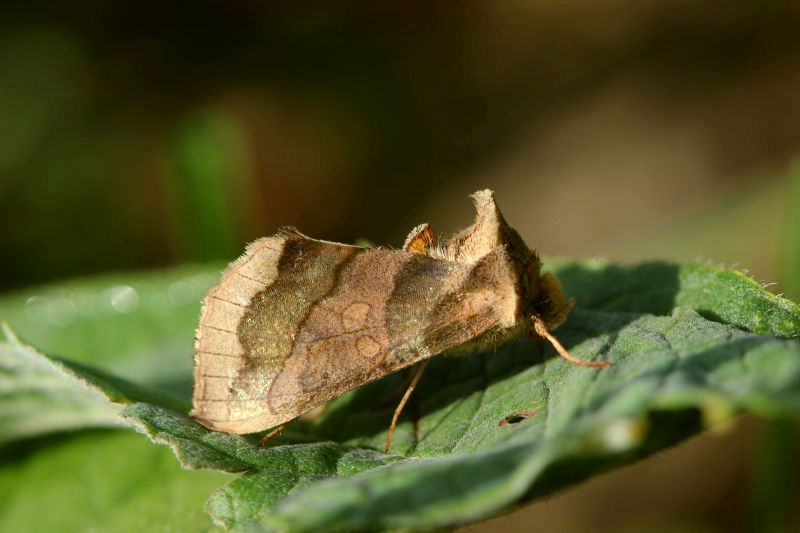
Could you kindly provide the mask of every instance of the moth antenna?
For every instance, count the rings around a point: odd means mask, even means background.
[[[414,376],[404,394],[395,411],[388,433],[384,453],[388,454],[389,452],[394,431],[399,417],[404,407],[422,375],[423,372],[429,361],[430,360],[424,360],[419,366],[415,372]]]
[[[560,356],[575,365],[590,367],[607,367],[611,365],[608,361],[588,361],[577,358],[573,356],[567,351],[556,337],[552,334],[547,326],[540,317],[533,315],[532,320],[536,334],[543,338],[547,339],[553,346]]]

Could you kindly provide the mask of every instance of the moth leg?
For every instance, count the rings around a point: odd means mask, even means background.
[[[390,448],[393,435],[398,419],[404,407],[416,386],[423,373],[429,361],[428,359],[419,364],[411,381],[395,411],[388,433],[384,453],[389,453]]]
[[[378,406],[385,406],[391,404],[395,404],[402,396],[415,377],[416,367],[409,367],[410,372],[407,372],[402,382],[378,402]]]
[[[277,427],[262,437],[258,442],[258,446],[262,446],[269,440],[274,437],[278,435],[284,430],[288,423],[286,423]]]
[[[408,235],[403,246],[403,251],[406,251],[422,255],[429,255],[429,251],[434,242],[435,236],[433,231],[427,222],[415,227]]]
[[[535,333],[540,337],[548,340],[553,346],[561,357],[573,364],[581,366],[592,367],[607,367],[611,364],[607,361],[588,361],[577,358],[571,355],[551,332],[543,320],[538,315],[533,315],[531,318],[534,328]]]

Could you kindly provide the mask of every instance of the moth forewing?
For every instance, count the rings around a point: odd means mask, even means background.
[[[256,432],[288,421],[348,390],[465,342],[494,323],[494,301],[466,292],[456,303],[469,306],[471,316],[448,312],[443,297],[451,293],[453,280],[467,280],[471,269],[428,256],[379,248],[367,249],[328,243],[293,234],[280,243],[280,256],[254,248],[253,254],[238,261],[225,273],[221,285],[209,292],[197,336],[193,417],[213,429],[237,433]],[[235,328],[209,323],[219,305],[230,305],[226,288],[240,275],[239,269],[268,262],[277,273],[272,284],[253,291],[244,313],[235,305],[238,323]],[[438,302],[440,306],[435,322],[429,319]],[[398,288],[393,281],[400,278],[409,281]]]
[[[239,338],[237,331],[247,312],[252,299],[259,291],[273,283],[278,276],[277,263],[287,236],[280,233],[274,236],[260,239],[249,245],[244,255],[232,263],[223,274],[221,282],[209,291],[204,299],[199,325],[195,333],[194,382],[193,408],[190,415],[210,428],[230,432],[247,432],[250,428],[235,419],[234,412],[248,407],[253,414],[263,414],[263,420],[254,419],[250,426],[253,431],[260,431],[262,424],[271,422],[270,417],[257,402],[246,403],[234,400],[231,384],[238,376],[248,356]]]

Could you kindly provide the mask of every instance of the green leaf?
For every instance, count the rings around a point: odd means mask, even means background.
[[[182,470],[168,449],[155,446],[131,432],[95,430],[57,438],[53,436],[39,441],[22,441],[0,451],[0,531],[203,531],[212,528],[212,520],[202,508],[210,492],[232,476],[213,471],[193,472]]]
[[[57,431],[119,426],[123,404],[143,400],[163,411],[170,407],[185,411],[187,402],[154,389],[137,385],[86,365],[43,355],[25,345],[6,327],[4,341],[0,342],[0,502],[0,531],[61,530],[83,530],[89,527],[107,530],[165,529],[194,530],[211,528],[211,519],[201,509],[210,491],[227,479],[223,474],[208,472],[191,474],[181,470],[168,450],[147,445],[142,439],[128,433],[95,431],[77,434],[70,438],[51,437],[41,442],[19,439]]]
[[[189,409],[188,401],[160,391],[137,385],[98,369],[79,363],[40,354],[31,347],[22,343],[7,326],[2,329],[6,339],[0,342],[0,378],[0,445],[10,441],[49,432],[95,427],[115,426],[121,409],[116,404],[144,401],[182,411]]]
[[[10,331],[6,330],[7,340],[0,343],[0,410],[0,445],[15,440],[50,432],[92,427],[112,426],[116,424],[118,409],[111,405],[101,393],[81,385],[78,378],[58,361],[45,358],[19,342]]]
[[[560,277],[566,292],[577,300],[580,308],[666,315],[679,306],[690,307],[710,320],[726,323],[752,332],[790,338],[800,336],[800,314],[797,304],[769,293],[759,284],[741,272],[703,264],[677,265],[665,262],[653,262],[630,266],[619,266],[603,261],[596,260],[579,262],[554,262],[549,266]]]
[[[400,373],[367,385],[336,399],[315,420],[297,420],[266,447],[258,447],[255,438],[211,432],[188,419],[176,404],[165,405],[153,391],[76,366],[54,365],[68,376],[78,376],[116,401],[126,402],[121,417],[156,442],[170,446],[185,467],[245,472],[210,496],[207,509],[217,522],[238,529],[333,530],[445,527],[483,519],[529,499],[548,494],[603,471],[635,461],[746,410],[768,416],[800,412],[800,309],[793,303],[770,294],[743,274],[707,265],[646,264],[622,267],[597,261],[550,264],[578,304],[557,334],[574,355],[588,359],[608,359],[613,365],[605,369],[578,368],[560,359],[544,343],[520,338],[492,352],[460,357],[437,357],[431,362],[395,433],[391,455],[380,453],[394,406],[391,394],[404,380]]]
[[[189,397],[191,392],[192,343],[203,294],[218,280],[221,266],[194,266],[177,268],[165,271],[132,275],[106,275],[88,279],[79,279],[0,296],[0,321],[8,322],[17,334],[40,351],[101,367],[118,375]]]

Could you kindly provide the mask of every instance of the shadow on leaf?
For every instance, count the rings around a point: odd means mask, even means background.
[[[592,359],[602,358],[613,343],[617,332],[644,313],[667,314],[671,312],[679,285],[677,266],[667,263],[655,262],[629,267],[610,265],[597,269],[574,265],[556,269],[567,294],[576,298],[578,304],[557,334],[568,350],[600,335],[608,336],[607,341],[583,350],[579,356]],[[456,409],[459,403],[497,383],[538,366],[542,372],[544,362],[553,358],[558,359],[556,352],[543,341],[518,338],[495,350],[456,357],[434,357],[400,420],[419,420],[433,412],[446,411],[438,423],[448,423],[447,409]],[[313,429],[303,424],[303,431],[312,430],[320,437],[340,442],[350,442],[365,446],[388,429],[396,403],[388,401],[402,385],[408,369],[364,386],[331,403],[319,423]],[[439,429],[435,426],[427,430],[428,434]],[[415,434],[416,441],[426,436]]]

